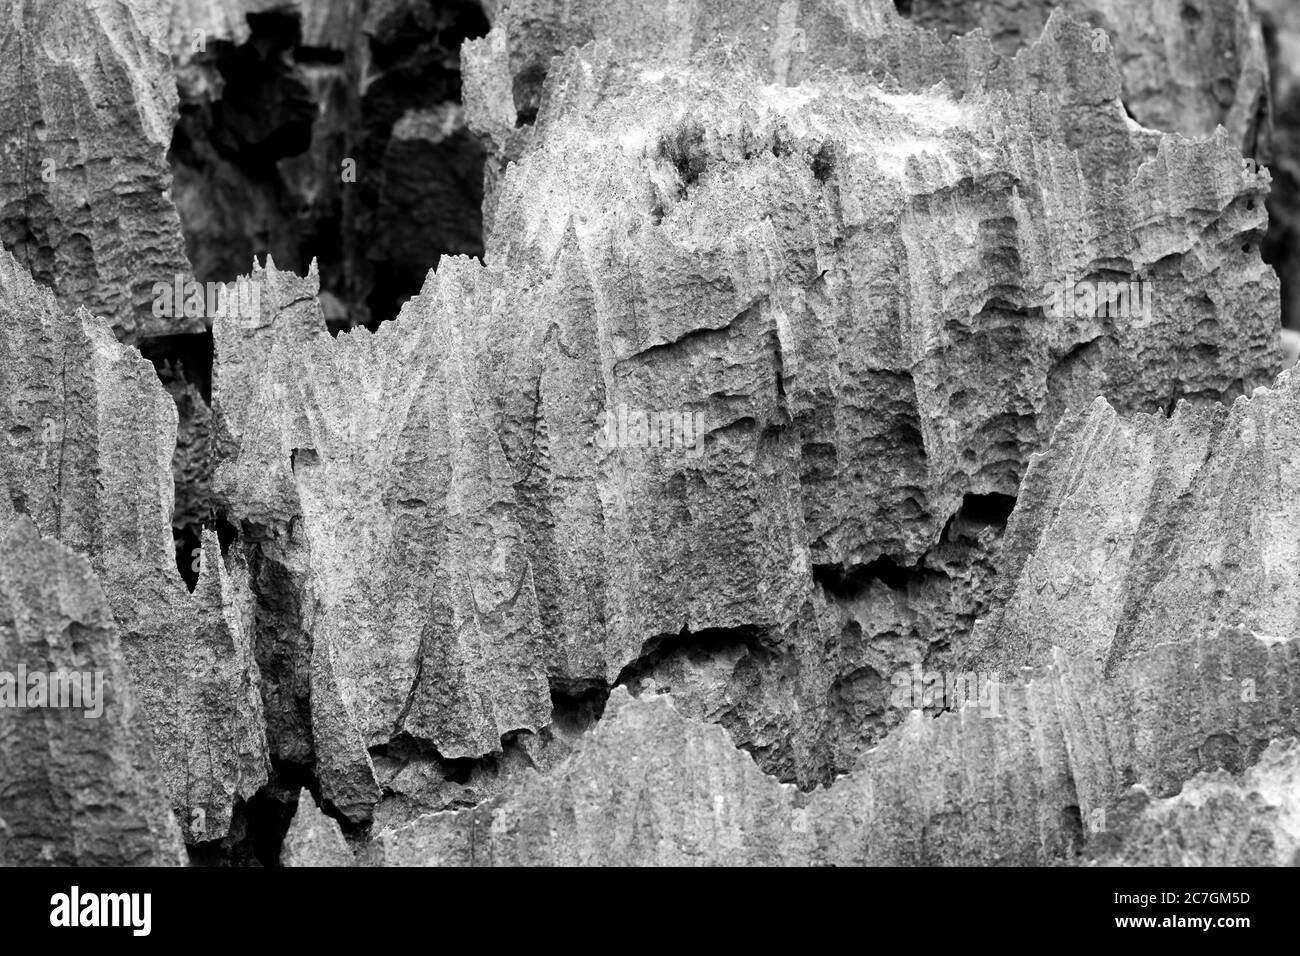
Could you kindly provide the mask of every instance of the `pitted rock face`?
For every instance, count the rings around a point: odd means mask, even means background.
[[[224,566],[215,534],[205,531],[201,548],[187,558],[200,573],[197,591],[188,593],[176,566],[170,525],[173,493],[170,464],[176,441],[176,409],[150,366],[134,348],[118,343],[105,322],[82,309],[72,316],[4,250],[0,247],[0,387],[4,395],[0,424],[9,441],[0,460],[0,530],[21,519],[89,558],[107,597],[141,708],[156,736],[159,763],[189,841],[220,839],[226,834],[235,801],[251,796],[266,779],[266,746],[258,679],[244,618],[250,599],[243,565]]]
[[[107,318],[117,335],[133,341],[146,336],[202,331],[202,323],[180,316],[154,317],[154,284],[189,276],[178,217],[169,197],[171,174],[165,159],[176,120],[177,94],[166,47],[162,0],[128,0],[103,5],[57,0],[17,0],[6,5],[4,30],[0,34],[0,140],[6,147],[0,166],[0,240],[39,281],[53,288],[67,314],[83,306]]]
[[[185,865],[185,851],[153,749],[151,722],[138,705],[129,661],[120,644],[112,614],[88,561],[56,541],[41,536],[31,519],[22,517],[7,526],[0,543],[0,680],[0,782],[0,863],[10,866],[102,866]],[[67,682],[75,676],[79,693]]]
[[[1246,0],[1122,3],[914,3],[909,21],[887,0],[490,5],[495,28],[464,48],[464,105],[452,49],[484,24],[473,4],[393,0],[127,0],[105,8],[16,0],[6,23],[0,121],[22,153],[1,190],[0,276],[0,645],[32,666],[103,666],[116,683],[104,721],[89,726],[0,712],[0,856],[24,862],[180,862],[183,840],[264,845],[308,773],[279,860],[293,866],[375,863],[718,863],[949,864],[1284,860],[1297,854],[1290,787],[1300,709],[1295,613],[1295,386],[1277,370],[1278,281],[1259,255],[1270,175],[1242,157],[1268,145],[1258,28]],[[215,318],[211,414],[204,375],[171,384],[194,418],[178,459],[200,493],[184,498],[197,586],[188,593],[171,554],[176,411],[147,361],[118,338],[202,331],[202,316],[158,325],[141,294],[185,272],[161,152],[175,119],[174,78],[191,110],[176,133],[179,200],[203,271],[242,268],[256,242],[278,250],[235,288],[239,308]],[[466,175],[488,153],[482,245]],[[333,337],[330,332],[396,308],[424,280],[395,321]],[[179,334],[145,349],[160,362],[194,356]],[[348,238],[301,274],[317,238],[338,228]],[[425,276],[433,246],[486,255],[445,258]],[[994,28],[948,40],[956,17]]]
[[[1294,370],[1282,373],[1273,389],[1262,388],[1226,407],[1196,409],[1182,403],[1169,420],[1159,414],[1123,417],[1103,399],[1063,420],[1049,449],[1031,464],[1000,558],[998,610],[975,630],[972,658],[1020,666],[1037,664],[1054,645],[1097,659],[1112,673],[1120,671],[1133,653],[1172,640],[1207,639],[1224,627],[1244,628],[1266,644],[1297,638],[1295,567],[1300,560],[1300,518],[1292,507],[1300,488],[1289,464],[1300,428],[1299,391]]]
[[[1224,764],[1237,772],[1260,756],[1269,739],[1294,737],[1300,726],[1300,658],[1295,641],[1265,647],[1248,633],[1225,631],[1209,641],[1167,644],[1133,658],[1124,674],[1107,680],[1094,662],[1055,651],[1049,666],[993,676],[996,683],[975,703],[933,719],[917,710],[878,747],[864,754],[855,770],[810,797],[761,773],[723,729],[683,715],[670,695],[631,698],[622,687],[613,690],[604,720],[549,774],[522,776],[499,796],[468,810],[426,815],[376,834],[368,862],[386,865],[1040,865],[1076,861],[1085,850],[1109,862],[1133,840],[1131,862],[1161,857],[1160,835],[1170,829],[1188,836],[1185,860],[1284,862],[1295,846],[1294,798],[1284,790],[1294,775],[1294,750],[1273,746],[1239,786],[1222,781]],[[1249,703],[1236,699],[1244,675],[1272,679],[1271,689]],[[1215,793],[1230,810],[1217,857],[1219,816],[1201,807],[1202,796]],[[1167,800],[1135,820],[1132,788]]]
[[[827,781],[900,716],[874,700],[887,675],[955,647],[988,597],[986,558],[997,536],[970,519],[982,501],[1013,497],[1028,456],[1043,446],[1064,409],[1104,393],[1125,410],[1233,398],[1276,368],[1276,281],[1257,255],[1266,175],[1249,170],[1223,136],[1195,142],[1138,129],[1124,116],[1110,49],[1094,51],[1088,29],[1055,17],[1041,42],[962,95],[891,91],[854,76],[811,70],[799,87],[775,85],[728,53],[705,52],[670,71],[589,48],[555,65],[531,140],[501,184],[486,264],[447,258],[394,324],[331,339],[316,301],[317,277],[257,271],[265,311],[255,323],[217,320],[216,412],[225,436],[215,487],[232,519],[257,529],[256,552],[294,584],[293,608],[268,611],[261,633],[293,633],[296,659],[311,658],[310,714],[325,798],[359,820],[380,795],[368,752],[406,732],[453,758],[499,752],[503,735],[547,726],[551,692],[674,674],[694,687],[681,706],[719,720],[773,772],[806,785]],[[725,647],[730,658],[687,678],[683,666],[691,641]],[[1138,289],[1125,311],[1080,291],[1113,282]],[[1068,85],[1037,92],[1062,62],[1077,66]],[[974,48],[958,43],[935,54],[951,66]],[[846,707],[878,718],[846,720]]]

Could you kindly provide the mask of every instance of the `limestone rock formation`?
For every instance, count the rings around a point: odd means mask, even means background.
[[[8,525],[0,541],[0,734],[0,865],[88,866],[184,865],[187,857],[154,754],[151,724],[139,708],[126,655],[120,644],[112,614],[88,561],[57,542],[41,536],[30,518],[22,517]]]
[[[797,806],[799,791],[762,773],[719,726],[683,719],[668,696],[639,702],[620,687],[611,694],[605,717],[581,743],[577,754],[547,775],[530,774],[504,796],[471,809],[424,816],[405,826],[377,833],[367,863],[387,865],[715,865],[808,864],[813,844],[807,811]]]
[[[893,87],[810,66],[800,86],[772,85],[768,49],[737,44],[684,60],[618,58],[599,45],[555,63],[529,142],[500,184],[486,264],[446,258],[394,324],[331,339],[316,300],[318,276],[256,271],[265,314],[256,326],[218,319],[214,399],[221,444],[215,492],[250,546],[250,563],[289,593],[259,615],[259,646],[277,646],[285,749],[315,755],[324,798],[352,819],[365,820],[381,794],[369,752],[407,733],[455,760],[500,752],[504,735],[550,724],[555,699],[645,679],[671,686],[685,712],[720,721],[767,771],[808,786],[829,781],[898,719],[883,703],[894,671],[944,660],[984,608],[1001,507],[1065,409],[1104,393],[1125,410],[1233,398],[1268,378],[1277,365],[1275,279],[1258,257],[1266,176],[1249,170],[1223,134],[1197,142],[1137,129],[1124,114],[1113,57],[1084,26],[1055,16],[1038,44],[1005,61],[977,38],[946,45],[889,15],[874,47],[836,51],[831,27],[807,28],[828,65],[895,63]],[[1097,289],[1112,281],[1145,288],[1128,305],[1053,299],[1053,283]],[[939,75],[951,90],[915,91]]]
[[[1201,793],[1217,788],[1197,774],[1239,772],[1258,758],[1274,735],[1294,735],[1300,726],[1300,645],[1293,641],[1268,644],[1243,631],[1225,631],[1213,640],[1165,644],[1132,658],[1121,675],[1105,679],[1094,662],[1056,650],[1045,667],[995,676],[995,691],[959,711],[932,718],[916,709],[880,746],[865,753],[852,773],[808,796],[763,774],[722,728],[682,716],[669,695],[632,699],[622,687],[612,691],[605,717],[560,766],[545,775],[525,774],[497,797],[466,810],[429,814],[377,833],[368,862],[390,865],[808,865],[1036,865],[1077,862],[1086,850],[1131,852],[1130,862],[1157,861],[1181,827],[1200,841],[1208,863],[1216,832],[1197,813]],[[1273,810],[1263,811],[1222,785],[1235,823],[1223,843],[1237,855],[1256,827],[1272,834],[1267,854],[1288,859],[1295,846],[1293,794],[1283,792],[1294,773],[1294,748],[1284,756],[1274,744],[1243,786],[1266,789]],[[1177,794],[1189,779],[1190,787],[1134,823],[1131,788],[1159,795]],[[1177,825],[1163,826],[1167,816],[1182,816]],[[1258,854],[1258,862],[1287,862]]]
[[[1205,136],[1222,124],[1246,156],[1257,156],[1261,147],[1267,149],[1270,132],[1268,63],[1259,16],[1250,0],[1154,0],[1148,3],[1106,0],[910,0],[909,17],[947,37],[981,29],[1001,52],[1009,53],[1034,42],[1053,10],[1059,9],[1106,32],[1115,49],[1123,81],[1123,101],[1135,119],[1145,126],[1191,136]]]
[[[170,199],[171,173],[165,160],[176,119],[177,96],[166,45],[163,0],[124,0],[112,3],[85,3],[68,0],[4,0],[0,9],[0,241],[38,280],[54,289],[66,313],[83,306],[108,319],[118,336],[129,339],[202,330],[202,322],[179,315],[156,316],[154,285],[190,277],[178,217]]]
[[[305,789],[299,794],[297,810],[284,841],[281,856],[282,865],[295,867],[310,866],[349,866],[353,864],[354,857],[336,821],[324,815],[316,805],[310,793]]]
[[[1115,849],[1100,860],[1108,864],[1152,866],[1300,866],[1300,749],[1294,739],[1273,742],[1255,765],[1239,776],[1221,770],[1195,777],[1177,796],[1153,801],[1138,787],[1130,814],[1114,841]]]
[[[492,30],[469,0],[124,0],[107,6],[11,0],[0,16],[0,144],[20,154],[0,187],[0,646],[29,667],[102,667],[114,682],[103,721],[0,709],[0,859],[22,862],[184,862],[277,864],[1185,864],[1295,861],[1295,764],[1300,727],[1296,372],[1279,377],[1279,281],[1261,256],[1269,188],[1269,119],[1263,53],[1289,36],[1286,15],[1266,8],[1263,32],[1246,0],[910,3],[881,0],[696,0],[677,4],[487,3]],[[199,279],[230,280],[238,309],[165,322],[149,306],[153,283],[187,275],[178,223]],[[32,164],[51,143],[64,152],[49,180]],[[170,139],[175,205],[161,157]]]
[[[89,557],[109,602],[139,704],[156,737],[161,768],[188,840],[215,840],[225,835],[235,801],[251,796],[266,779],[266,748],[260,696],[245,616],[252,618],[246,571],[235,557],[228,571],[213,533],[205,533],[201,549],[188,557],[199,574],[198,589],[189,594],[174,561],[171,528],[172,483],[170,465],[176,442],[176,409],[150,366],[132,347],[117,343],[105,322],[82,309],[72,316],[5,251],[0,248],[0,386],[5,397],[0,416],[7,442],[0,458],[0,529],[26,517],[44,534]]]
[[[1094,53],[1114,44],[1125,106],[1142,125],[1190,136],[1205,136],[1224,124],[1231,140],[1249,156],[1267,154],[1271,132],[1267,57],[1259,19],[1248,0],[1164,0],[1150,5],[1114,0],[1041,0],[1037,2],[922,0],[906,5],[921,29],[900,18],[890,0],[839,3],[828,0],[769,0],[741,8],[724,0],[694,0],[688,4],[582,3],[529,0],[493,5],[491,36],[465,45],[464,57],[471,122],[493,145],[497,160],[487,168],[490,188],[506,165],[524,150],[553,58],[593,40],[607,43],[621,57],[642,58],[652,53],[676,61],[711,43],[735,44],[750,62],[778,83],[798,84],[815,67],[841,67],[888,74],[922,89],[941,79],[962,90],[992,63],[994,50],[1007,57],[1036,43],[1055,9],[1093,26]],[[947,56],[938,41],[979,29],[984,33],[963,37]]]
[[[1196,409],[1182,402],[1169,419],[1158,413],[1121,416],[1103,398],[1063,420],[1049,450],[1032,461],[1000,555],[997,610],[976,628],[971,655],[986,665],[1028,666],[1043,660],[1051,645],[1094,658],[1110,673],[1119,672],[1132,654],[1165,642],[1210,639],[1223,627],[1244,628],[1264,644],[1292,641],[1298,636],[1296,567],[1300,560],[1300,518],[1294,506],[1299,488],[1290,463],[1300,419],[1300,385],[1293,369],[1281,374],[1274,389],[1260,388],[1230,405]]]
[[[620,51],[640,57],[650,50],[664,50],[680,57],[720,36],[756,43],[769,56],[774,75],[796,84],[809,64],[846,53],[844,41],[831,39],[837,31],[866,46],[882,31],[898,31],[894,6],[906,11],[906,18],[946,39],[982,30],[998,53],[1009,56],[1037,41],[1053,11],[1059,10],[1104,32],[1116,50],[1126,106],[1137,121],[1154,129],[1203,137],[1222,124],[1246,155],[1256,155],[1257,142],[1270,138],[1269,67],[1260,17],[1249,0],[1163,0],[1142,4],[1110,0],[912,0],[904,5],[889,2],[835,3],[828,0],[773,0],[743,7],[717,0],[701,0],[668,6],[621,2],[560,3],[555,0],[491,3],[494,37],[468,49],[467,64],[483,69],[485,53],[500,84],[496,92],[514,99],[514,117],[502,108],[499,116],[513,125],[525,125],[535,117],[552,58],[593,40],[607,41]],[[917,35],[917,53],[929,44]]]

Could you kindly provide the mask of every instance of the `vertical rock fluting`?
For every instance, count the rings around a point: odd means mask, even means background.
[[[247,800],[281,804],[284,865],[623,863],[991,864],[1285,861],[1296,853],[1291,782],[1300,708],[1290,456],[1295,385],[1258,388],[1277,368],[1278,281],[1260,257],[1269,176],[1241,157],[1266,139],[1258,28],[1243,4],[1030,4],[1003,30],[1004,4],[916,5],[911,23],[884,0],[646,5],[492,4],[493,32],[465,47],[465,109],[454,104],[464,4],[180,0],[88,10],[13,1],[3,15],[20,63],[0,70],[0,125],[61,102],[60,141],[73,151],[95,125],[78,97],[116,91],[139,106],[114,142],[138,193],[56,195],[29,237],[27,171],[0,198],[20,260],[0,248],[0,645],[27,666],[104,668],[116,683],[103,720],[0,711],[0,857],[21,862],[184,862],[182,842],[236,841]],[[175,141],[181,216],[201,225],[202,274],[229,278],[258,247],[285,251],[240,281],[253,308],[151,325],[112,272],[130,254],[135,284],[171,278],[177,238],[153,126],[173,109],[156,54],[168,35],[191,113]],[[186,496],[192,593],[172,560],[174,406],[149,364],[112,333],[139,338],[195,421],[177,461],[213,499]],[[476,227],[456,210],[473,192],[481,148],[487,152],[485,261],[447,256],[425,277],[422,250],[476,252]],[[984,689],[977,705],[904,693],[898,678],[960,668]],[[51,235],[111,207],[130,222],[98,224],[66,270]],[[83,28],[98,57],[75,95],[64,88],[68,33]],[[335,185],[337,152],[364,141],[357,191]],[[191,368],[209,322],[215,362],[211,383]],[[958,15],[994,28],[946,42]],[[397,321],[330,334],[399,307]],[[338,220],[353,245],[317,242]],[[52,741],[73,757],[39,767]],[[229,198],[204,207],[214,182]]]
[[[154,753],[150,722],[138,709],[129,668],[110,609],[88,561],[57,542],[41,536],[30,519],[22,517],[7,525],[0,542],[0,693],[0,859],[2,865],[99,866],[183,865],[187,858]],[[74,674],[79,682],[76,696],[66,678]]]
[[[909,17],[947,37],[981,29],[1001,52],[1010,53],[1034,41],[1053,11],[1059,9],[1106,32],[1113,44],[1122,78],[1124,103],[1135,119],[1145,126],[1191,136],[1205,136],[1224,125],[1232,142],[1248,156],[1261,156],[1270,139],[1269,66],[1259,17],[1251,0],[1156,0],[1143,4],[1122,0],[911,0]]]
[[[492,146],[495,160],[488,168],[489,185],[524,147],[539,106],[552,57],[593,40],[609,43],[621,56],[642,57],[653,50],[681,58],[721,37],[747,47],[778,82],[797,83],[814,66],[847,66],[860,70],[883,68],[905,82],[913,77],[923,88],[942,78],[958,89],[979,81],[995,51],[1007,57],[1036,42],[1055,9],[1094,27],[1094,46],[1115,46],[1123,102],[1137,121],[1151,128],[1201,137],[1224,125],[1231,141],[1247,155],[1267,159],[1271,135],[1268,60],[1260,20],[1248,0],[1161,0],[1150,5],[1117,0],[1032,0],[1028,3],[1005,0],[919,0],[908,5],[909,15],[922,29],[901,20],[890,0],[836,3],[825,0],[769,0],[740,9],[724,0],[694,0],[685,4],[581,3],[529,0],[492,5],[492,36],[465,46],[466,89],[471,121]],[[959,37],[959,57],[937,57],[939,38]],[[988,40],[960,36],[980,29]]]
[[[196,592],[187,592],[174,560],[170,527],[172,500],[170,463],[176,440],[177,412],[149,364],[131,347],[117,343],[105,322],[82,309],[72,316],[6,252],[0,248],[0,414],[6,444],[0,458],[0,529],[22,518],[34,522],[40,532],[89,557],[107,596],[140,708],[155,734],[159,763],[186,836],[192,842],[224,837],[235,801],[249,797],[266,780],[266,747],[257,673],[244,617],[252,615],[245,568],[225,569],[214,533],[204,534],[201,551],[189,556],[200,576]]]
[[[1230,405],[1197,409],[1182,403],[1169,420],[1157,413],[1123,417],[1102,398],[1067,417],[1059,427],[1051,448],[1031,463],[1000,557],[997,610],[976,628],[970,653],[985,663],[1034,665],[1055,645],[1092,658],[1113,673],[1134,653],[1170,641],[1211,640],[1222,627],[1244,628],[1265,644],[1291,641],[1297,636],[1296,542],[1300,535],[1294,503],[1300,488],[1290,466],[1300,415],[1294,374],[1285,372],[1274,389],[1262,388]]]
[[[1078,862],[1085,853],[1108,862],[1284,862],[1295,845],[1293,796],[1282,791],[1294,772],[1294,748],[1274,746],[1239,786],[1222,778],[1245,764],[1216,744],[1225,737],[1262,738],[1294,739],[1300,727],[1300,658],[1295,641],[1267,646],[1248,633],[1227,630],[1211,641],[1166,645],[1134,657],[1120,676],[1105,679],[1092,661],[1055,651],[1049,664],[1008,678],[979,705],[931,718],[917,711],[843,778],[809,796],[762,774],[722,728],[682,716],[670,696],[631,698],[622,687],[612,692],[606,716],[567,759],[545,776],[528,774],[474,809],[429,814],[377,833],[366,862],[388,865],[681,865],[685,864],[1036,865]],[[1227,823],[1197,807],[1197,793],[1214,790],[1232,814]],[[1240,701],[1243,681],[1261,680],[1258,698]],[[1247,794],[1262,787],[1272,811]],[[1182,799],[1173,796],[1187,780],[1195,780]],[[1166,799],[1138,813],[1152,794]],[[1167,842],[1185,840],[1182,858]]]
[[[87,3],[70,0],[5,0],[0,5],[0,138],[4,151],[0,166],[0,241],[41,282],[53,288],[67,313],[83,306],[107,318],[118,336],[128,340],[202,329],[202,323],[182,316],[155,318],[153,284],[190,276],[176,211],[170,200],[171,173],[165,160],[176,118],[177,94],[166,45],[166,21],[163,0]]]
[[[500,753],[502,736],[550,724],[553,697],[626,682],[671,689],[684,713],[721,722],[763,769],[806,786],[830,780],[902,716],[887,701],[892,672],[947,659],[987,600],[987,564],[1000,521],[987,502],[1011,499],[1029,455],[1042,447],[1062,412],[1103,392],[1127,411],[1162,406],[1182,395],[1201,405],[1247,392],[1276,368],[1276,280],[1258,257],[1267,176],[1249,169],[1224,134],[1197,141],[1140,130],[1124,115],[1112,53],[1086,26],[1055,16],[1039,42],[1006,60],[977,38],[946,45],[888,12],[869,45],[814,18],[799,27],[827,64],[902,75],[881,85],[810,63],[799,86],[772,84],[771,47],[735,42],[688,59],[587,48],[553,65],[534,126],[498,188],[486,264],[447,258],[391,326],[330,338],[316,297],[317,277],[257,271],[264,312],[256,323],[217,320],[215,410],[223,438],[215,491],[251,546],[249,559],[292,593],[259,620],[259,646],[274,645],[291,702],[292,746],[303,750],[306,705],[323,798],[359,821],[381,796],[369,752],[408,734],[450,759]],[[1152,292],[1128,313],[1095,301],[1058,315],[1049,288],[1065,281],[1138,283]]]

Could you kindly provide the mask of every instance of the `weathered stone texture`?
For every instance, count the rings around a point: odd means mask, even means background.
[[[349,866],[353,864],[354,857],[336,821],[324,815],[316,805],[310,792],[304,789],[299,793],[297,810],[284,840],[281,855],[281,865],[292,867]]]
[[[1115,674],[1132,653],[1166,642],[1210,639],[1224,627],[1244,628],[1266,644],[1296,638],[1299,601],[1294,574],[1300,530],[1295,504],[1300,487],[1288,462],[1300,429],[1300,405],[1294,371],[1287,371],[1273,389],[1262,388],[1230,405],[1198,409],[1182,403],[1168,420],[1160,413],[1122,417],[1103,399],[1066,417],[1050,449],[1032,462],[1000,556],[997,610],[975,630],[972,655],[983,663],[1032,664],[1042,659],[1051,645],[1094,658]]]
[[[138,707],[131,673],[110,609],[88,561],[57,542],[41,536],[31,519],[22,517],[8,525],[0,541],[0,667],[12,692],[21,667],[29,674],[86,674],[93,701],[83,696],[84,707],[15,707],[9,698],[0,711],[0,864],[24,866],[100,866],[185,865],[185,851],[154,754],[151,723]],[[25,682],[16,686],[20,703],[51,702],[43,694],[34,701]]]
[[[1131,787],[1160,796],[1177,794],[1185,782],[1220,769],[1239,772],[1256,760],[1273,736],[1294,736],[1300,725],[1300,658],[1295,641],[1268,645],[1240,631],[1226,631],[1213,642],[1163,645],[1133,658],[1122,675],[1107,680],[1093,662],[1054,652],[1050,664],[1006,678],[992,699],[933,719],[917,710],[878,747],[865,753],[853,772],[809,796],[762,774],[722,728],[682,716],[669,695],[636,699],[616,687],[602,722],[578,744],[577,752],[547,775],[526,774],[492,799],[472,809],[431,814],[377,833],[368,861],[388,865],[680,865],[684,864],[1035,865],[1077,862],[1086,849],[1112,855],[1134,833],[1136,862],[1183,826],[1202,843],[1207,857],[1216,841],[1193,811],[1165,829],[1158,814],[1178,814],[1207,789],[1202,778],[1134,824]],[[1274,833],[1268,851],[1283,857],[1294,849],[1293,799],[1282,792],[1291,770],[1274,745],[1244,785],[1265,790],[1275,810],[1261,812],[1225,786],[1235,829],[1223,839],[1233,853],[1252,827]],[[1259,679],[1257,699],[1240,702],[1242,682]]]
[[[1185,396],[1200,404],[1242,394],[1276,368],[1276,282],[1258,257],[1264,183],[1222,135],[1198,142],[1137,130],[1124,116],[1109,47],[1094,52],[1089,29],[1055,17],[1038,45],[1005,62],[976,41],[923,41],[953,77],[973,58],[991,67],[964,94],[891,92],[845,75],[810,71],[800,87],[768,86],[739,53],[707,52],[667,73],[659,61],[614,60],[599,46],[555,65],[529,146],[502,181],[486,265],[448,258],[392,326],[331,339],[316,303],[317,280],[262,270],[263,328],[217,322],[216,411],[225,433],[216,494],[296,591],[293,627],[311,649],[311,719],[325,798],[361,820],[379,795],[368,753],[405,731],[454,759],[499,752],[503,735],[547,726],[552,696],[648,677],[671,686],[685,712],[720,720],[767,770],[805,785],[828,780],[899,717],[884,706],[884,683],[895,669],[943,658],[983,610],[997,519],[979,519],[985,502],[1014,495],[1027,457],[1043,445],[1062,412],[1103,392],[1131,411]],[[704,450],[602,447],[606,413],[622,408],[703,416]],[[1081,278],[1150,282],[1150,313],[1050,315],[1050,282]],[[1072,66],[1050,94],[1015,92],[1059,75],[1062,62]],[[709,650],[703,672],[686,674],[692,649]],[[923,35],[893,21],[897,48]],[[277,611],[260,633],[287,633]]]
[[[1177,796],[1153,801],[1143,788],[1135,788],[1112,840],[1099,840],[1098,861],[1109,865],[1156,866],[1300,866],[1300,751],[1294,738],[1272,743],[1256,764],[1238,776],[1222,769],[1201,775],[1189,782]]]
[[[189,275],[178,218],[170,199],[171,176],[166,157],[176,119],[177,95],[165,41],[166,20],[161,0],[88,3],[65,0],[8,0],[0,6],[0,143],[5,151],[0,166],[0,240],[39,281],[54,289],[66,313],[84,307],[107,318],[117,336],[133,340],[151,335],[201,330],[202,324],[183,318],[153,316],[153,285]]]
[[[156,737],[160,765],[189,840],[215,839],[225,834],[234,801],[250,796],[266,780],[266,748],[257,675],[244,619],[251,601],[238,558],[227,571],[215,535],[207,531],[202,542],[203,567],[196,592],[188,593],[175,563],[170,523],[172,500],[171,458],[176,442],[177,409],[158,381],[152,366],[131,347],[116,342],[106,323],[83,310],[72,316],[5,251],[0,251],[0,418],[8,442],[0,459],[0,529],[25,516],[44,534],[89,557],[112,610],[138,700]]]

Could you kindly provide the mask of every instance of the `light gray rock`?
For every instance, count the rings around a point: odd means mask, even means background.
[[[1026,460],[1044,444],[1064,410],[1104,393],[1126,411],[1162,406],[1183,395],[1201,404],[1239,395],[1278,367],[1275,279],[1257,256],[1266,175],[1248,170],[1224,135],[1197,142],[1137,129],[1124,114],[1110,48],[1094,51],[1089,28],[1055,17],[1038,44],[1005,62],[976,40],[945,46],[892,17],[877,51],[921,42],[936,76],[966,76],[964,97],[876,86],[860,77],[811,68],[799,86],[776,86],[740,52],[703,51],[692,62],[615,59],[601,46],[557,62],[530,143],[501,183],[486,265],[447,257],[396,323],[331,339],[315,299],[319,282],[268,267],[255,273],[266,313],[256,328],[218,320],[215,411],[223,437],[214,490],[264,562],[295,594],[259,624],[261,634],[298,635],[281,660],[311,660],[310,695],[299,664],[283,672],[298,711],[309,704],[323,797],[354,819],[366,819],[380,792],[369,753],[406,732],[455,760],[499,753],[504,735],[548,726],[553,698],[647,677],[671,686],[685,712],[718,720],[772,772],[806,786],[829,781],[895,722],[884,685],[896,670],[944,661],[985,608],[998,502],[1015,496]],[[703,447],[605,447],[606,414],[625,408],[702,422]],[[1088,308],[1052,315],[1052,282],[1148,282],[1150,312]],[[685,673],[692,649],[705,651],[698,673]]]
[[[1267,150],[1271,124],[1268,63],[1259,15],[1251,0],[1154,0],[1148,3],[1108,0],[910,0],[910,18],[948,37],[981,29],[1001,52],[1010,53],[1033,42],[1054,10],[1061,10],[1104,31],[1114,46],[1123,81],[1123,101],[1135,119],[1145,126],[1189,136],[1205,136],[1222,124],[1245,155],[1255,156]]]
[[[1300,749],[1294,739],[1273,742],[1255,765],[1239,776],[1222,770],[1200,775],[1189,782],[1177,796],[1152,801],[1143,789],[1136,788],[1132,805],[1141,809],[1123,822],[1115,841],[1119,848],[1099,860],[1108,865],[1169,866],[1293,866],[1300,863]]]
[[[281,854],[281,864],[288,867],[333,867],[353,865],[354,857],[336,821],[321,812],[309,791],[303,789],[299,795],[297,809],[283,843]]]
[[[999,558],[997,609],[975,629],[970,656],[986,664],[1033,665],[1054,645],[1093,658],[1114,674],[1134,652],[1176,639],[1210,639],[1223,627],[1244,628],[1265,644],[1291,641],[1298,635],[1296,566],[1300,516],[1294,507],[1298,488],[1290,464],[1300,423],[1300,388],[1291,369],[1270,389],[1262,387],[1228,407],[1195,408],[1182,403],[1169,419],[1158,413],[1122,416],[1103,399],[1070,415],[1060,425],[1050,448],[1032,461]]]
[[[42,537],[31,520],[21,516],[6,527],[0,546],[0,709],[0,864],[11,866],[107,866],[186,865],[184,846],[154,754],[150,721],[139,707],[128,665],[109,606],[88,560],[56,541]],[[64,682],[73,674],[80,681],[80,702]],[[55,680],[63,690],[50,692]]]
[[[1172,642],[1137,655],[1116,678],[1104,678],[1094,662],[1054,651],[1046,667],[994,676],[996,690],[956,712],[930,717],[917,709],[849,774],[809,796],[764,775],[721,727],[681,715],[670,695],[633,698],[621,687],[611,693],[605,717],[550,774],[525,773],[497,796],[471,809],[430,814],[377,833],[366,861],[383,865],[1039,865],[1083,862],[1085,850],[1109,859],[1131,850],[1130,862],[1166,860],[1179,831],[1195,837],[1202,849],[1188,847],[1185,862],[1246,860],[1243,841],[1260,829],[1270,841],[1252,850],[1254,862],[1282,862],[1294,850],[1294,802],[1285,791],[1295,756],[1271,749],[1234,795],[1229,791],[1231,830],[1216,841],[1200,802],[1217,788],[1203,776],[1223,767],[1239,772],[1276,736],[1294,735],[1300,724],[1300,655],[1296,641],[1267,645],[1246,632],[1225,631],[1212,641]],[[1135,823],[1132,788],[1172,799]],[[1239,692],[1248,679],[1261,688],[1255,700],[1241,701]],[[1270,809],[1245,794],[1263,789]]]
[[[183,317],[155,317],[153,285],[190,277],[177,213],[170,200],[171,174],[166,158],[177,116],[177,93],[167,51],[165,0],[128,0],[104,4],[42,0],[6,0],[0,7],[0,184],[0,240],[39,281],[53,288],[68,315],[82,306],[108,319],[117,336],[133,341],[146,336],[202,331],[203,323]]]
[[[177,412],[150,364],[133,348],[116,341],[106,323],[83,309],[72,316],[5,251],[0,249],[0,427],[8,438],[0,453],[0,530],[25,517],[44,534],[87,556],[104,589],[141,709],[156,738],[160,766],[188,841],[219,839],[226,834],[234,801],[251,796],[266,780],[267,756],[258,677],[248,630],[252,597],[238,556],[227,569],[212,531],[204,532],[201,552],[186,556],[200,576],[196,592],[188,592],[177,567],[171,531],[172,488],[171,459],[176,446]]]

